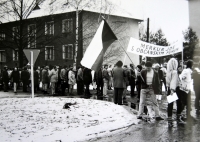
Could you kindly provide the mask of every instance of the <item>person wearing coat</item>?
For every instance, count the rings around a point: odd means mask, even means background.
[[[109,65],[105,64],[102,72],[103,84],[103,96],[107,96],[108,85],[109,81],[109,74],[107,68],[108,70],[108,66]]]
[[[83,82],[86,87],[85,92],[85,97],[88,98],[92,95],[91,94],[89,90],[89,86],[91,82],[92,84],[92,78],[91,69],[85,68],[84,67],[83,74]]]
[[[124,71],[122,67],[123,64],[122,61],[118,61],[116,64],[116,65],[113,70],[113,79],[114,95],[114,103],[120,105],[122,105],[122,98],[123,92],[126,87],[125,76]]]
[[[168,96],[174,94],[172,93],[176,93],[178,88],[179,80],[178,73],[177,68],[178,70],[178,62],[175,58],[171,58],[168,62],[167,65],[166,78],[167,94]],[[173,113],[173,102],[169,103],[168,104],[167,110],[168,118],[168,123],[170,127],[173,126],[173,121],[172,117]],[[181,107],[181,101],[180,99],[182,98],[178,97],[180,98],[176,101],[177,107],[177,115],[179,115]],[[178,123],[182,122],[181,118],[178,118]]]
[[[136,84],[135,86],[136,82],[134,81],[136,80],[136,76],[134,64],[130,64],[130,69],[129,70],[130,72],[129,83],[131,90],[131,97],[134,97],[135,96],[134,92]]]
[[[8,87],[9,77],[8,70],[7,66],[4,66],[4,69],[2,73],[2,81],[4,85],[4,92],[8,92]]]
[[[83,68],[81,65],[78,69],[77,76],[77,94],[79,95],[83,95],[84,94],[84,90],[83,77]]]
[[[34,67],[34,92],[37,92],[39,88],[38,85],[39,87],[39,74],[37,70],[37,67]]]
[[[44,94],[50,94],[47,92],[48,82],[49,84],[48,71],[48,66],[44,67],[44,69],[42,71],[42,86]]]
[[[188,60],[186,63],[186,68],[184,69],[183,70],[179,76],[180,80],[179,87],[179,94],[182,94],[178,96],[181,96],[182,108],[181,112],[183,111],[186,106],[186,118],[183,118],[183,120],[188,120],[186,119],[190,118],[188,119],[193,118],[190,113],[191,109],[191,91],[192,87],[191,89],[192,77],[192,72],[193,60]],[[182,117],[184,116],[179,116]]]
[[[76,82],[75,71],[75,69],[74,71],[72,67],[71,67],[68,73],[68,77],[69,91],[70,96],[71,95],[75,95],[73,93],[73,89]]]
[[[94,81],[96,82],[97,88],[97,95],[98,99],[101,99],[102,101],[103,97],[103,83],[102,72],[102,68],[99,69],[99,70],[95,72],[94,77]]]
[[[20,74],[17,67],[16,66],[11,74],[11,78],[13,81],[13,85],[14,93],[17,93],[17,87],[19,83],[20,78]]]
[[[50,70],[49,75],[49,77],[51,85],[51,94],[54,95],[55,95],[56,84],[58,80],[58,74],[57,67],[55,66]]]
[[[24,66],[24,69],[21,73],[21,78],[23,85],[23,92],[27,92],[27,87],[29,83],[30,74],[29,73],[26,66],[25,68]]]
[[[145,64],[145,66],[146,68],[142,70],[140,74],[141,86],[140,102],[139,105],[138,119],[142,119],[142,116],[144,112],[144,107],[146,104],[149,115],[151,119],[154,118],[157,120],[162,120],[164,119],[160,117],[159,109],[155,94],[159,94],[161,93],[160,86],[160,81],[158,73],[153,70],[152,67],[152,63],[149,61],[148,60]],[[155,115],[154,117],[154,113],[155,111]],[[154,112],[152,111],[153,109],[154,111]]]

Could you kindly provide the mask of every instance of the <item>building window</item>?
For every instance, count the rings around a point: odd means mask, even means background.
[[[18,27],[13,27],[13,40],[18,39],[19,39],[19,31]]]
[[[0,33],[0,38],[1,42],[3,40],[5,40],[5,33]]]
[[[28,48],[36,48],[36,25],[34,24],[32,24],[28,26]]]
[[[73,30],[73,20],[71,19],[66,19],[62,20],[62,33],[66,33],[74,31]]]
[[[0,62],[6,62],[6,55],[5,50],[1,50],[0,53]]]
[[[13,50],[13,61],[18,61],[18,50]]]
[[[46,22],[45,25],[45,35],[54,35],[54,22],[52,21],[50,22]]]
[[[63,59],[73,59],[73,45],[71,44],[67,44],[69,45],[63,45],[63,50],[62,48],[63,54]]]
[[[46,46],[45,49],[45,60],[54,60],[54,47],[52,46]]]

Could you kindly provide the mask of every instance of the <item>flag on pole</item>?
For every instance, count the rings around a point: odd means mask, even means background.
[[[86,67],[95,71],[98,71],[101,67],[103,62],[103,58],[105,53],[108,48],[117,38],[111,29],[108,24],[105,20],[102,20],[102,21],[93,38],[91,42],[86,50],[84,55],[81,61],[81,65]]]

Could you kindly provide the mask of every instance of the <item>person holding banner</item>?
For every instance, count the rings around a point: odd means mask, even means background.
[[[146,104],[148,112],[151,119],[154,118],[157,120],[164,120],[160,115],[158,104],[156,99],[156,95],[154,94],[159,94],[161,93],[160,86],[160,82],[159,78],[158,73],[153,70],[152,67],[152,63],[148,61],[145,63],[146,69],[142,70],[140,74],[139,72],[141,83],[141,92],[140,97],[139,110],[137,118],[140,119],[142,119],[142,116],[144,112],[144,107]],[[155,117],[154,114],[153,109],[155,112]]]

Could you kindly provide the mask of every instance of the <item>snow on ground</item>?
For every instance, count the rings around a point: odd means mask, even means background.
[[[133,113],[124,106],[115,105],[111,102],[102,101],[89,99],[73,98],[49,98],[6,98],[0,99],[0,129],[1,141],[7,141],[16,142],[20,141],[31,142],[53,142],[61,140],[63,142],[81,141],[88,140],[92,138],[99,137],[111,134],[116,132],[118,132],[114,130],[122,131],[124,129],[119,129],[135,123],[138,124],[138,121]],[[76,103],[75,105],[71,105],[69,109],[63,109],[64,103]]]

